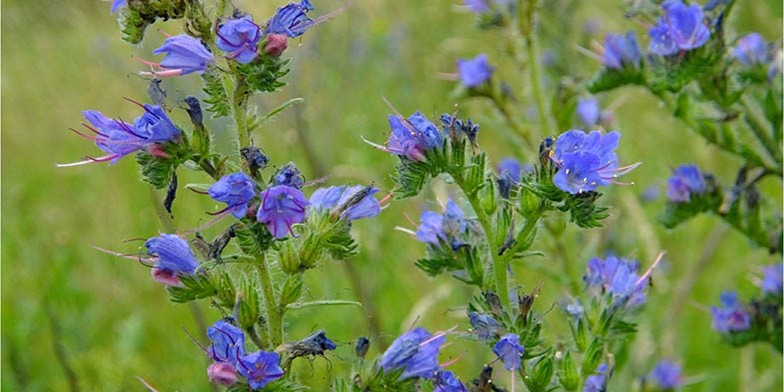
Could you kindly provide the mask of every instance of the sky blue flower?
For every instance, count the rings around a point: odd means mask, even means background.
[[[209,195],[212,199],[228,204],[224,211],[230,211],[237,219],[241,219],[246,215],[248,208],[248,204],[255,196],[255,190],[256,184],[249,176],[241,172],[237,172],[224,176],[207,190]]]
[[[216,361],[229,363],[236,365],[239,357],[245,355],[245,337],[243,331],[239,328],[230,323],[225,320],[219,320],[208,328],[207,334],[213,344],[208,349],[209,354],[212,359]]]
[[[311,195],[310,202],[312,210],[332,210],[340,213],[341,218],[351,221],[363,218],[368,218],[378,215],[381,211],[381,207],[378,201],[373,195],[380,189],[369,186],[356,185],[351,187],[339,186],[318,189]]]
[[[285,238],[289,233],[294,234],[291,228],[293,224],[304,222],[306,212],[306,208],[309,203],[302,192],[296,188],[284,185],[278,185],[265,189],[260,195],[262,202],[257,213],[257,220],[265,224],[272,236],[278,239]]]
[[[706,184],[704,179],[697,166],[693,164],[684,164],[675,169],[672,176],[667,181],[667,197],[670,202],[688,202],[693,194],[697,194],[705,192],[706,188]]]
[[[731,51],[732,56],[736,59],[743,65],[748,67],[766,63],[768,59],[767,44],[761,35],[757,33],[750,33],[737,41],[737,45]]]
[[[273,185],[284,185],[292,187],[299,189],[303,187],[304,182],[304,178],[302,175],[300,170],[291,162],[290,162],[278,169],[273,178]]]
[[[668,360],[660,360],[648,376],[649,381],[650,380],[661,389],[673,389],[679,387],[683,382],[682,371],[680,366],[673,362]]]
[[[176,235],[172,234],[161,234],[160,236],[151,238],[146,241],[144,245],[148,250],[147,254],[156,257],[156,262],[152,272],[154,279],[169,286],[180,286],[179,276],[193,274],[199,264],[189,246],[188,242]]]
[[[255,390],[263,387],[273,381],[282,377],[284,372],[280,365],[280,357],[278,353],[274,352],[257,351],[240,357],[237,362],[237,368],[241,375],[247,378],[249,386]]]
[[[608,376],[607,372],[608,368],[606,364],[600,364],[596,370],[596,374],[587,377],[583,385],[583,392],[606,392],[607,390]]]
[[[605,67],[613,69],[620,69],[628,65],[639,69],[641,60],[641,53],[637,43],[634,31],[629,31],[625,36],[613,34],[606,34],[604,42],[604,49],[602,53],[602,62]]]
[[[598,124],[600,120],[601,112],[598,101],[592,97],[588,97],[586,98],[580,98],[577,104],[576,111],[582,123],[588,127]]]
[[[396,115],[389,115],[388,120],[391,130],[387,145],[383,146],[366,141],[373,146],[384,151],[416,161],[425,161],[425,151],[441,146],[443,142],[442,135],[433,123],[432,123],[421,113],[417,111],[409,117],[407,119]]]
[[[521,358],[525,351],[523,346],[519,342],[519,336],[515,334],[506,334],[493,347],[493,351],[502,361],[505,369],[509,371],[517,371],[521,366]]]
[[[466,222],[462,210],[451,199],[447,201],[446,209],[442,215],[432,211],[427,211],[423,212],[420,218],[421,223],[416,232],[416,238],[420,241],[437,247],[441,246],[442,241],[449,244],[454,250],[463,244],[461,238],[466,229]]]
[[[751,323],[751,319],[743,304],[738,300],[737,292],[725,291],[720,296],[721,307],[711,306],[713,320],[712,325],[715,330],[721,333],[745,331],[750,328]]]
[[[433,392],[465,392],[469,391],[466,388],[454,374],[453,372],[445,370],[439,370],[434,381],[434,388]]]
[[[119,10],[121,8],[126,5],[127,1],[128,0],[113,0],[113,1],[110,12],[113,14]]]
[[[253,22],[251,18],[247,15],[238,18],[234,18],[220,24],[216,33],[217,36],[215,44],[221,50],[228,53],[228,57],[235,60],[240,63],[245,64],[249,63],[255,59],[257,55],[257,47],[262,34],[259,26]]]
[[[407,332],[396,339],[383,355],[378,365],[387,372],[399,369],[405,369],[402,374],[401,378],[419,377],[429,379],[434,378],[439,368],[437,358],[440,348],[446,341],[444,334],[433,335],[423,328],[419,327]]]
[[[710,31],[705,23],[702,9],[698,4],[686,5],[680,0],[667,0],[662,4],[663,14],[658,20],[656,25],[651,28],[648,33],[651,40],[649,47],[650,52],[659,55],[666,56],[675,54],[681,51],[689,51],[703,46],[710,37]]]
[[[164,76],[181,75],[186,75],[190,73],[202,74],[214,60],[213,56],[200,40],[184,34],[180,34],[166,39],[161,47],[154,50],[152,54],[166,54],[159,66],[167,70],[162,73],[156,73]]]
[[[461,81],[464,86],[469,88],[473,87],[477,87],[489,80],[493,73],[493,67],[489,66],[487,55],[481,54],[474,58],[466,60],[460,58],[457,62],[459,75]]]
[[[309,28],[316,23],[306,15],[308,11],[315,9],[308,0],[302,0],[298,3],[291,3],[279,8],[274,16],[269,21],[265,29],[265,34],[283,34],[291,38],[299,37]]]
[[[643,278],[637,274],[638,266],[637,261],[620,258],[613,256],[608,256],[605,260],[597,257],[590,260],[588,264],[588,270],[584,278],[589,288],[600,293],[607,293],[611,295],[616,304],[632,307],[644,304],[646,300],[646,296],[645,289],[648,285],[649,277]]]
[[[584,313],[584,308],[581,304],[579,300],[576,300],[567,304],[564,308],[567,314],[568,314],[574,318],[581,318]]]
[[[471,311],[468,315],[472,330],[482,340],[490,340],[498,336],[501,330],[501,326],[492,316]]]
[[[782,289],[784,274],[784,264],[778,263],[779,264],[770,265],[763,268],[763,279],[761,285],[761,290],[765,293],[776,295],[782,295]]]
[[[593,131],[586,135],[582,130],[569,130],[558,137],[555,150],[551,157],[559,169],[553,179],[553,183],[561,190],[574,194],[594,190],[600,186],[606,186],[615,182],[615,178],[631,171],[640,164],[635,164],[619,168],[615,152],[620,138],[620,133],[613,131],[603,135],[600,131]]]

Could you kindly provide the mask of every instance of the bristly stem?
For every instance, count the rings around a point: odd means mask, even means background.
[[[269,347],[273,349],[281,344],[283,339],[282,316],[282,312],[275,295],[270,272],[266,260],[265,256],[262,252],[256,259],[254,263],[258,271],[264,299],[267,316],[267,326],[269,342]]]
[[[531,79],[530,82],[532,87],[535,103],[536,101],[537,110],[540,120],[540,124],[544,132],[549,135],[553,133],[552,126],[550,122],[550,117],[547,111],[545,102],[541,87],[538,50],[537,52],[536,41],[532,31],[529,36],[525,37],[526,47],[529,64],[529,74]]]

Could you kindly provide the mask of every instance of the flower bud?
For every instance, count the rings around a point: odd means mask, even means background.
[[[285,273],[290,274],[294,274],[300,272],[300,262],[299,257],[296,253],[290,241],[288,241],[281,245],[279,255],[279,262],[282,269]]]
[[[238,378],[236,369],[233,365],[227,362],[215,362],[209,366],[207,370],[208,377],[210,381],[222,386],[230,386],[236,383]]]
[[[287,36],[283,34],[269,34],[265,43],[263,51],[268,55],[273,57],[277,57],[281,55],[287,48]]]
[[[370,340],[366,337],[362,336],[357,339],[355,347],[355,354],[360,358],[364,359],[365,355],[366,355],[369,348]]]
[[[177,273],[170,270],[162,269],[154,266],[151,270],[151,274],[154,280],[167,286],[178,287],[184,287]]]

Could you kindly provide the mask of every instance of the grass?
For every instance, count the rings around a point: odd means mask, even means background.
[[[138,180],[138,169],[130,158],[112,166],[101,164],[58,170],[53,164],[75,161],[95,148],[65,130],[83,122],[79,111],[92,108],[130,120],[137,109],[121,97],[144,100],[147,82],[133,75],[140,67],[129,54],[146,57],[164,38],[152,29],[141,48],[122,44],[116,22],[108,13],[109,4],[96,1],[51,3],[39,1],[6,1],[3,6],[2,131],[2,388],[9,390],[67,390],[73,379],[82,390],[141,390],[137,375],[161,390],[208,390],[205,355],[187,337],[184,328],[198,335],[199,327],[189,306],[171,304],[145,267],[92,250],[91,245],[134,253],[142,243],[123,240],[154,235],[162,228],[153,207],[154,193]],[[746,240],[713,217],[702,216],[668,232],[654,221],[662,202],[642,203],[639,197],[650,184],[662,185],[671,165],[697,161],[728,182],[738,161],[703,143],[637,88],[601,97],[603,105],[623,96],[623,105],[616,110],[618,128],[624,133],[619,155],[625,161],[641,160],[645,164],[629,176],[636,186],[610,188],[605,203],[615,206],[605,228],[583,232],[568,224],[557,242],[541,234],[535,247],[553,256],[513,267],[517,279],[529,288],[547,274],[579,276],[588,258],[610,251],[650,262],[659,249],[667,249],[666,262],[656,276],[636,339],[630,343],[631,361],[613,380],[614,389],[623,390],[664,355],[679,361],[692,381],[685,391],[740,390],[771,391],[782,390],[781,355],[761,344],[738,350],[722,344],[711,330],[707,306],[717,301],[720,291],[732,287],[749,296],[755,289],[751,280],[760,266],[779,260],[753,248]],[[447,0],[421,2],[368,0],[350,4],[345,12],[291,44],[286,54],[293,57],[293,70],[283,92],[255,99],[262,113],[295,96],[306,101],[265,127],[257,140],[278,166],[294,160],[311,179],[323,167],[333,183],[373,183],[388,192],[394,159],[361,143],[360,135],[376,141],[385,140],[387,110],[383,95],[404,114],[419,109],[429,115],[452,111],[455,105],[482,124],[479,142],[497,160],[509,154],[533,161],[531,152],[516,151],[498,135],[507,129],[486,101],[461,101],[450,95],[455,82],[437,79],[437,73],[453,72],[455,59],[486,51],[498,64],[513,64],[494,34],[475,30],[472,17]],[[377,310],[381,336],[372,336],[360,307],[330,307],[292,312],[287,318],[287,337],[295,340],[320,327],[341,344],[327,365],[322,359],[294,366],[319,391],[335,376],[345,374],[352,351],[351,341],[361,334],[374,338],[370,356],[415,322],[431,329],[468,328],[463,307],[471,294],[449,277],[428,278],[412,264],[423,251],[421,245],[393,227],[410,226],[403,214],[413,216],[456,190],[439,181],[421,198],[395,202],[378,218],[355,224],[362,253],[350,261],[371,291],[370,299]],[[546,23],[542,48],[564,48],[556,62],[585,79],[597,67],[567,44],[580,38],[579,24],[590,17],[600,20],[602,33],[630,28],[617,1],[576,5],[575,28],[560,38],[558,24]],[[781,4],[769,0],[765,5],[740,4],[733,24],[741,33],[754,29],[775,40],[781,24]],[[340,263],[330,263],[307,275],[310,298],[356,299]],[[447,350],[448,358],[463,355],[453,369],[464,379],[472,378],[481,364],[494,360],[491,352],[458,337]],[[203,213],[217,207],[205,197],[181,190],[174,208],[177,229],[188,229],[207,219]],[[172,102],[198,91],[197,77],[165,81]],[[531,103],[525,79],[511,68],[500,67],[499,74],[512,83],[514,93],[525,103]],[[536,308],[542,312],[566,293],[559,284],[547,284]],[[676,296],[677,288],[702,257],[708,260],[685,298]],[[568,336],[557,310],[547,315],[555,340]],[[274,11],[273,3],[243,2],[260,19]],[[781,183],[774,180],[763,185],[781,206]],[[198,308],[209,324],[221,315],[202,303]],[[227,122],[209,124],[218,137],[230,131]],[[208,181],[195,173],[184,173],[180,183]],[[309,160],[303,154],[303,137],[316,148]],[[321,12],[342,6],[335,1],[317,5]],[[176,22],[159,26],[164,31],[177,32]],[[184,111],[173,111],[180,123],[186,120]],[[553,92],[554,82],[546,82],[545,95]],[[556,15],[545,15],[545,21],[558,21]]]

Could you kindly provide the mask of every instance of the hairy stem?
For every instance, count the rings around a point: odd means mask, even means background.
[[[533,95],[535,100],[540,121],[543,131],[547,134],[552,134],[552,126],[550,121],[550,117],[547,111],[544,96],[542,92],[541,85],[538,50],[537,51],[535,37],[531,34],[525,38],[527,54],[529,61],[529,72]]]
[[[274,348],[280,345],[283,341],[282,314],[282,310],[277,301],[275,294],[270,272],[266,260],[265,255],[261,254],[255,261],[254,265],[256,266],[262,288],[267,316],[267,327],[269,342],[269,347]]]

